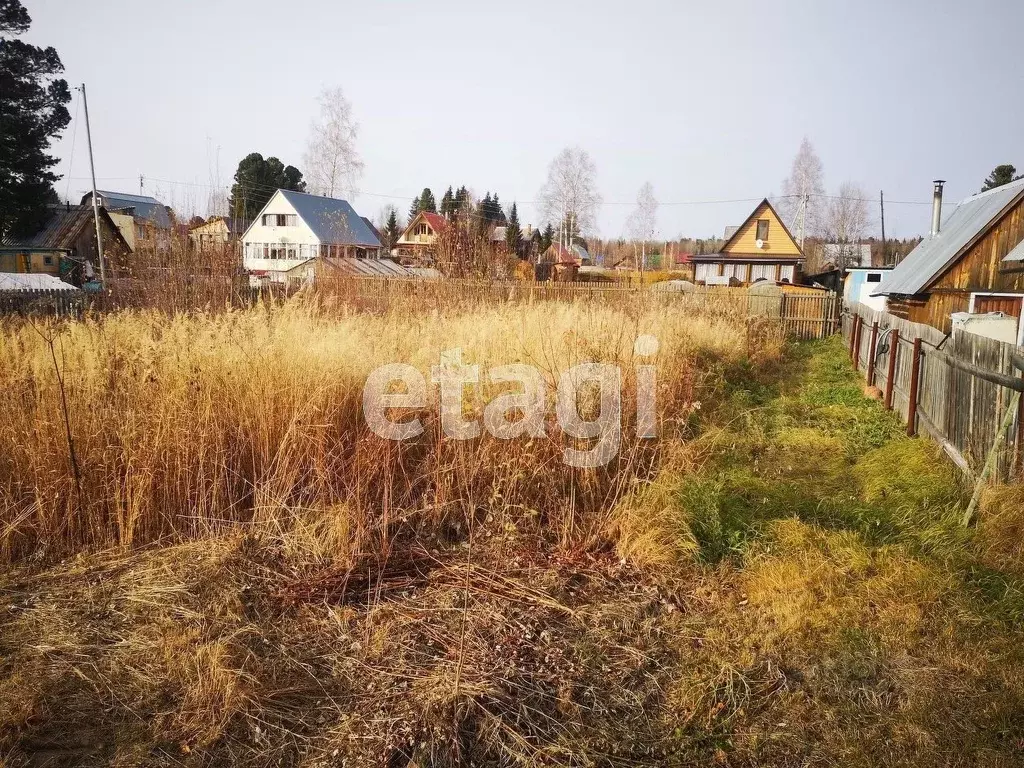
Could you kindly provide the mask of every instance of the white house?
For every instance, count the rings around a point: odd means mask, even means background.
[[[381,244],[371,230],[347,201],[286,190],[277,190],[243,235],[243,265],[254,277],[263,277],[275,282],[286,282],[285,272],[313,258],[378,258]]]

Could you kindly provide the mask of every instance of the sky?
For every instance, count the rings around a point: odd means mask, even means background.
[[[71,85],[86,83],[99,189],[138,193],[141,174],[145,191],[181,211],[205,214],[211,189],[228,188],[239,160],[253,150],[299,167],[321,89],[342,86],[360,125],[358,147],[366,168],[352,205],[372,219],[390,202],[405,212],[412,197],[429,185],[438,201],[448,185],[498,193],[503,203],[519,202],[521,221],[539,225],[535,202],[552,159],[565,146],[583,147],[596,163],[602,205],[597,217],[600,237],[619,237],[642,184],[652,182],[657,197],[659,238],[713,236],[746,218],[758,200],[779,192],[803,137],[809,138],[823,163],[827,190],[853,180],[875,200],[884,189],[886,235],[901,237],[928,232],[932,178],[946,178],[946,204],[976,192],[993,166],[1009,162],[1024,170],[1024,58],[1019,54],[1024,4],[1018,0],[830,0],[568,2],[449,2],[313,0],[162,0],[123,1],[23,0],[34,22],[25,40],[57,48]],[[90,187],[85,128],[77,95],[69,108],[74,120],[53,150],[60,159],[58,193],[76,199]],[[872,233],[879,230],[878,206],[872,203]]]

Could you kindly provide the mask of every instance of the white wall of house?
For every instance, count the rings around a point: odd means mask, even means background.
[[[290,269],[319,254],[320,240],[297,215],[293,206],[278,191],[243,236],[243,266],[248,270],[264,270],[278,272]],[[294,226],[279,226],[263,223],[264,215],[288,215],[295,222]],[[276,252],[277,258],[268,257]]]

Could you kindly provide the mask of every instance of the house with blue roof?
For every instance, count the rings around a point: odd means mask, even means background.
[[[378,259],[381,244],[372,229],[347,201],[288,190],[279,189],[273,195],[242,236],[243,265],[253,277],[281,283],[289,282],[286,273],[311,259]]]
[[[133,252],[140,249],[163,250],[170,246],[172,224],[167,206],[153,197],[126,193],[97,190],[96,194],[98,204],[108,212]],[[92,206],[92,192],[82,196],[81,205]]]

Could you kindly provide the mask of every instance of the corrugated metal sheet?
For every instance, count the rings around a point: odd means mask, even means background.
[[[379,248],[381,244],[366,224],[347,201],[306,194],[287,190],[279,191],[294,208],[299,216],[311,229],[321,243],[351,245]]]
[[[1020,180],[962,200],[943,222],[938,235],[924,240],[898,265],[893,269],[873,295],[912,295],[922,292],[954,262],[974,239],[985,232],[1002,213],[1024,195],[1024,180]]]
[[[1024,241],[1023,241],[1010,251],[1003,260],[1005,262],[1020,262],[1024,261]]]
[[[72,291],[80,290],[72,285],[61,280],[54,275],[25,273],[0,273],[0,291],[39,291],[43,290]]]
[[[29,248],[50,249],[71,249],[80,234],[83,227],[93,225],[93,215],[91,207],[81,206],[73,206],[69,208],[61,206],[52,209],[54,214],[40,232],[29,238],[18,241],[5,238],[3,245]]]

